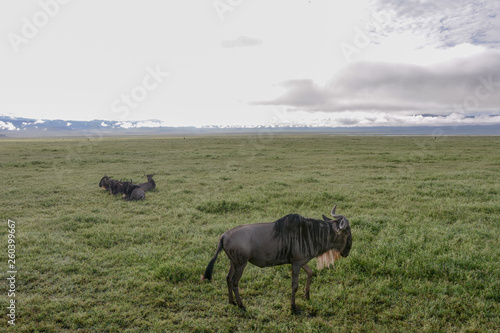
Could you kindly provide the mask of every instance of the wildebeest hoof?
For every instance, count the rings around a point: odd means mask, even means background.
[[[237,303],[233,301],[231,302],[230,300],[229,304],[235,306],[237,305]]]
[[[300,308],[296,306],[292,306],[291,309],[292,314],[298,315],[299,314],[302,312]]]

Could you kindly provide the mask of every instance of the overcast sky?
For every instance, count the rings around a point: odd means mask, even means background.
[[[198,0],[184,1],[162,0],[25,0],[0,2],[0,114],[40,119],[89,120],[95,119],[127,121],[156,119],[166,126],[241,125],[318,125],[339,126],[478,124],[500,123],[500,60],[500,1],[482,0],[411,0],[407,1],[373,0]],[[429,114],[442,116],[430,118]]]

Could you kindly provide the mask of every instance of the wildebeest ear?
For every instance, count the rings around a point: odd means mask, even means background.
[[[324,215],[322,215],[324,220],[324,221],[329,222],[333,222],[333,220],[332,220],[326,216]]]

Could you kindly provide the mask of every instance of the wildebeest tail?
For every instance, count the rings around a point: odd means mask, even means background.
[[[219,253],[223,248],[223,236],[221,236],[219,240],[218,247],[214,256],[209,263],[202,278],[202,281],[207,280],[211,281],[214,265],[216,261],[217,257]]]

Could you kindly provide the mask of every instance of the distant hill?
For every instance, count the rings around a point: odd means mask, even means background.
[[[191,127],[172,127],[159,120],[135,121],[114,121],[96,120],[88,121],[56,120],[21,118],[0,115],[0,137],[38,137],[97,136],[161,134],[182,135],[227,134],[246,134],[267,132],[272,133],[319,133],[345,135],[427,135],[431,136],[452,135],[500,135],[500,124],[490,125],[433,126],[367,127],[313,127],[261,126],[253,127],[237,126],[229,127],[225,126]]]

